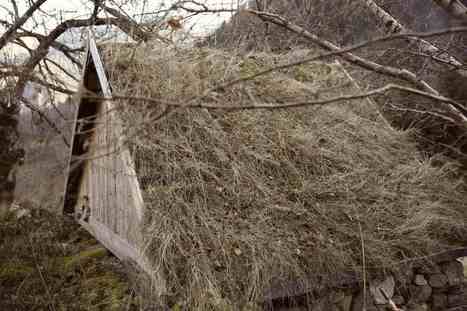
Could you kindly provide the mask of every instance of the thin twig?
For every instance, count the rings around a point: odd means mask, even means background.
[[[408,70],[382,65],[361,57],[355,55],[349,52],[338,54],[347,61],[362,68],[376,72],[385,75],[404,80],[425,91],[437,95],[440,93],[432,87],[425,81],[422,80],[412,72]],[[343,49],[330,42],[322,39],[316,35],[309,32],[305,29],[291,22],[285,18],[279,15],[271,13],[252,10],[246,10],[249,12],[257,16],[265,22],[270,22],[276,25],[298,34],[321,47],[332,51],[339,52]],[[447,107],[451,114],[456,119],[458,124],[463,124],[467,127],[467,115],[464,114],[451,104],[448,104]],[[464,33],[467,29],[466,27],[461,27]]]
[[[33,244],[31,240],[31,237],[28,238],[28,239],[32,252],[34,263],[40,277],[43,287],[44,287],[49,298],[49,304],[50,308],[54,311],[56,310],[54,303],[54,301],[49,288],[45,279],[38,264],[35,250]]]
[[[359,232],[360,236],[361,243],[362,257],[362,267],[363,287],[363,311],[366,311],[366,264],[365,249],[363,235],[362,229],[360,221],[358,221]]]
[[[295,102],[291,102],[286,104],[266,103],[258,103],[247,105],[232,105],[212,104],[201,102],[202,96],[198,98],[200,100],[194,100],[183,103],[170,102],[153,98],[137,96],[113,95],[110,98],[97,96],[84,96],[82,98],[112,100],[133,100],[153,103],[157,105],[164,105],[176,108],[202,108],[228,110],[245,110],[268,109],[270,110],[296,108],[311,106],[320,106],[345,101],[357,100],[384,94],[390,91],[397,90],[418,95],[427,98],[450,104],[456,107],[463,111],[467,114],[467,110],[459,103],[449,98],[408,87],[401,86],[396,84],[388,84],[383,87],[356,94],[344,95],[321,100]],[[429,111],[424,111],[422,113],[434,115],[452,123],[457,124],[456,120],[441,112]],[[153,118],[150,122],[156,121]],[[461,124],[467,126],[467,123]]]

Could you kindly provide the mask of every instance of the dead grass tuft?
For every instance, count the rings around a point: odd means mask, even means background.
[[[388,266],[402,259],[423,255],[467,243],[465,187],[458,179],[455,162],[436,168],[418,152],[409,134],[389,127],[367,101],[363,101],[291,110],[230,112],[200,109],[183,109],[156,123],[148,124],[145,118],[160,112],[162,107],[134,101],[122,101],[126,125],[132,129],[130,139],[146,203],[148,250],[156,266],[165,273],[168,283],[168,298],[172,304],[188,305],[190,310],[237,310],[260,300],[270,285],[299,279],[314,288],[332,282],[331,276],[350,269],[360,270],[361,260],[359,223],[362,227],[367,267]],[[219,50],[197,49],[179,51],[147,47],[139,49],[106,47],[106,63],[115,93],[142,96],[182,103],[220,82],[248,75],[270,66],[296,60],[313,51],[298,51],[284,55],[260,54],[241,56]],[[272,74],[214,94],[205,100],[221,104],[240,104],[264,101],[280,103],[321,98],[355,91],[339,65],[314,63]]]

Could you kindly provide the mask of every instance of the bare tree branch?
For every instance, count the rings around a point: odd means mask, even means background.
[[[432,88],[429,84],[422,80],[413,73],[405,69],[401,69],[387,66],[383,66],[379,64],[347,52],[340,55],[344,59],[351,63],[371,71],[390,76],[407,81],[425,91],[439,96],[439,92]],[[321,47],[336,52],[341,50],[339,47],[328,41],[322,39],[299,26],[292,23],[286,19],[279,15],[266,12],[262,12],[253,10],[248,10],[246,11],[264,20],[285,28],[306,38]],[[467,126],[467,115],[463,113],[451,103],[447,103],[447,108],[452,115],[451,119],[457,121],[454,122],[463,126]]]
[[[0,50],[3,49],[6,44],[10,41],[12,37],[18,29],[22,27],[27,20],[32,16],[34,12],[38,10],[42,4],[43,4],[48,0],[37,0],[24,14],[22,17],[15,21],[15,22],[12,27],[8,28],[6,32],[0,37]]]
[[[51,47],[59,51],[65,55],[70,61],[80,68],[82,67],[81,62],[73,54],[84,51],[84,48],[80,47],[81,48],[71,48],[64,44],[58,41],[54,41],[51,45]],[[46,39],[46,36],[32,31],[26,30],[21,28],[21,31],[17,31],[13,37],[16,39],[24,37],[29,37],[34,38],[39,41]],[[0,24],[11,28],[12,24],[4,20],[0,20]]]
[[[12,4],[15,18],[15,20],[18,20],[20,18],[19,13],[18,7],[16,1],[17,0],[10,0],[11,4]]]
[[[39,45],[33,53],[22,69],[23,75],[20,76],[16,85],[15,92],[17,99],[21,97],[25,84],[27,81],[30,74],[43,58],[47,56],[49,49],[52,45],[63,33],[69,29],[73,28],[89,26],[93,21],[95,25],[105,25],[109,24],[118,25],[119,21],[117,18],[106,18],[108,19],[99,18],[95,19],[89,18],[87,19],[72,19],[65,21],[60,24],[50,32],[48,36],[41,40]]]
[[[109,7],[102,3],[98,0],[90,0],[95,4],[100,6],[100,7],[111,15],[115,17],[114,24],[131,37],[145,42],[152,38],[155,35],[145,31],[137,23],[129,17],[123,14],[116,9]],[[167,43],[168,40],[162,37],[157,37]]]
[[[36,83],[45,87],[45,88],[50,89],[57,92],[68,95],[72,95],[75,94],[75,91],[65,88],[56,85],[48,82],[41,78],[31,73],[28,77],[29,81]],[[15,68],[16,69],[4,70],[0,70],[0,74],[4,77],[18,77],[20,76],[24,73]]]
[[[65,145],[66,145],[69,149],[70,145],[64,134],[58,128],[55,123],[46,116],[42,111],[27,100],[23,98],[22,101],[25,106],[32,111],[38,114],[48,125],[51,128],[59,135],[60,135]]]
[[[277,109],[296,108],[310,106],[320,106],[340,102],[367,98],[388,93],[390,91],[394,91],[396,90],[418,95],[430,99],[456,105],[460,105],[454,100],[443,96],[421,91],[417,89],[394,84],[387,84],[386,86],[361,93],[348,95],[344,95],[326,99],[312,101],[294,102],[286,104],[266,103],[257,103],[249,105],[237,105],[211,104],[205,103],[199,99],[193,100],[191,104],[186,105],[181,103],[177,103],[170,101],[164,101],[157,99],[146,97],[118,95],[113,95],[109,98],[105,97],[84,95],[83,98],[113,100],[134,100],[153,103],[153,104],[187,108],[202,108],[228,110],[245,110],[268,109]],[[442,118],[453,122],[453,119],[448,118],[445,116],[441,116]]]
[[[383,21],[385,28],[388,33],[394,33],[407,32],[407,29],[400,22],[387,12],[378,5],[372,0],[364,0],[364,2],[371,11]],[[461,62],[456,59],[447,53],[440,53],[440,49],[429,42],[424,40],[419,37],[408,37],[409,40],[416,42],[423,52],[428,54],[433,55],[433,58],[438,59],[455,67],[459,69],[462,65]]]
[[[181,1],[178,3],[173,5],[173,8],[177,9],[181,9],[187,12],[192,13],[198,14],[209,13],[215,13],[213,14],[222,13],[229,13],[238,11],[238,9],[237,8],[227,9],[213,9],[209,8],[206,4],[191,0],[189,1]],[[186,6],[188,4],[192,4],[199,7],[201,8],[190,8]]]

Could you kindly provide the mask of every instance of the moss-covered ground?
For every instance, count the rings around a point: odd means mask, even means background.
[[[126,277],[127,268],[123,264],[104,249],[86,232],[75,224],[72,219],[58,216],[44,210],[32,210],[30,216],[18,219],[13,214],[0,221],[0,310],[93,310],[133,310],[140,309],[129,281]]]

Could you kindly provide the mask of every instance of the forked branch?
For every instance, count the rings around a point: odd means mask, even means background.
[[[439,95],[439,92],[432,87],[426,82],[422,80],[416,75],[408,70],[382,65],[347,52],[348,53],[338,54],[347,61],[365,69],[406,81],[427,93],[435,95]],[[341,48],[328,41],[322,39],[316,35],[309,32],[305,29],[291,22],[285,18],[279,15],[271,13],[252,10],[246,10],[250,13],[265,21],[269,22],[293,32],[296,33],[317,45],[328,50],[339,52]],[[449,119],[462,126],[467,128],[467,114],[465,114],[459,109],[463,106],[455,106],[451,103],[446,103],[446,109],[450,116]]]

